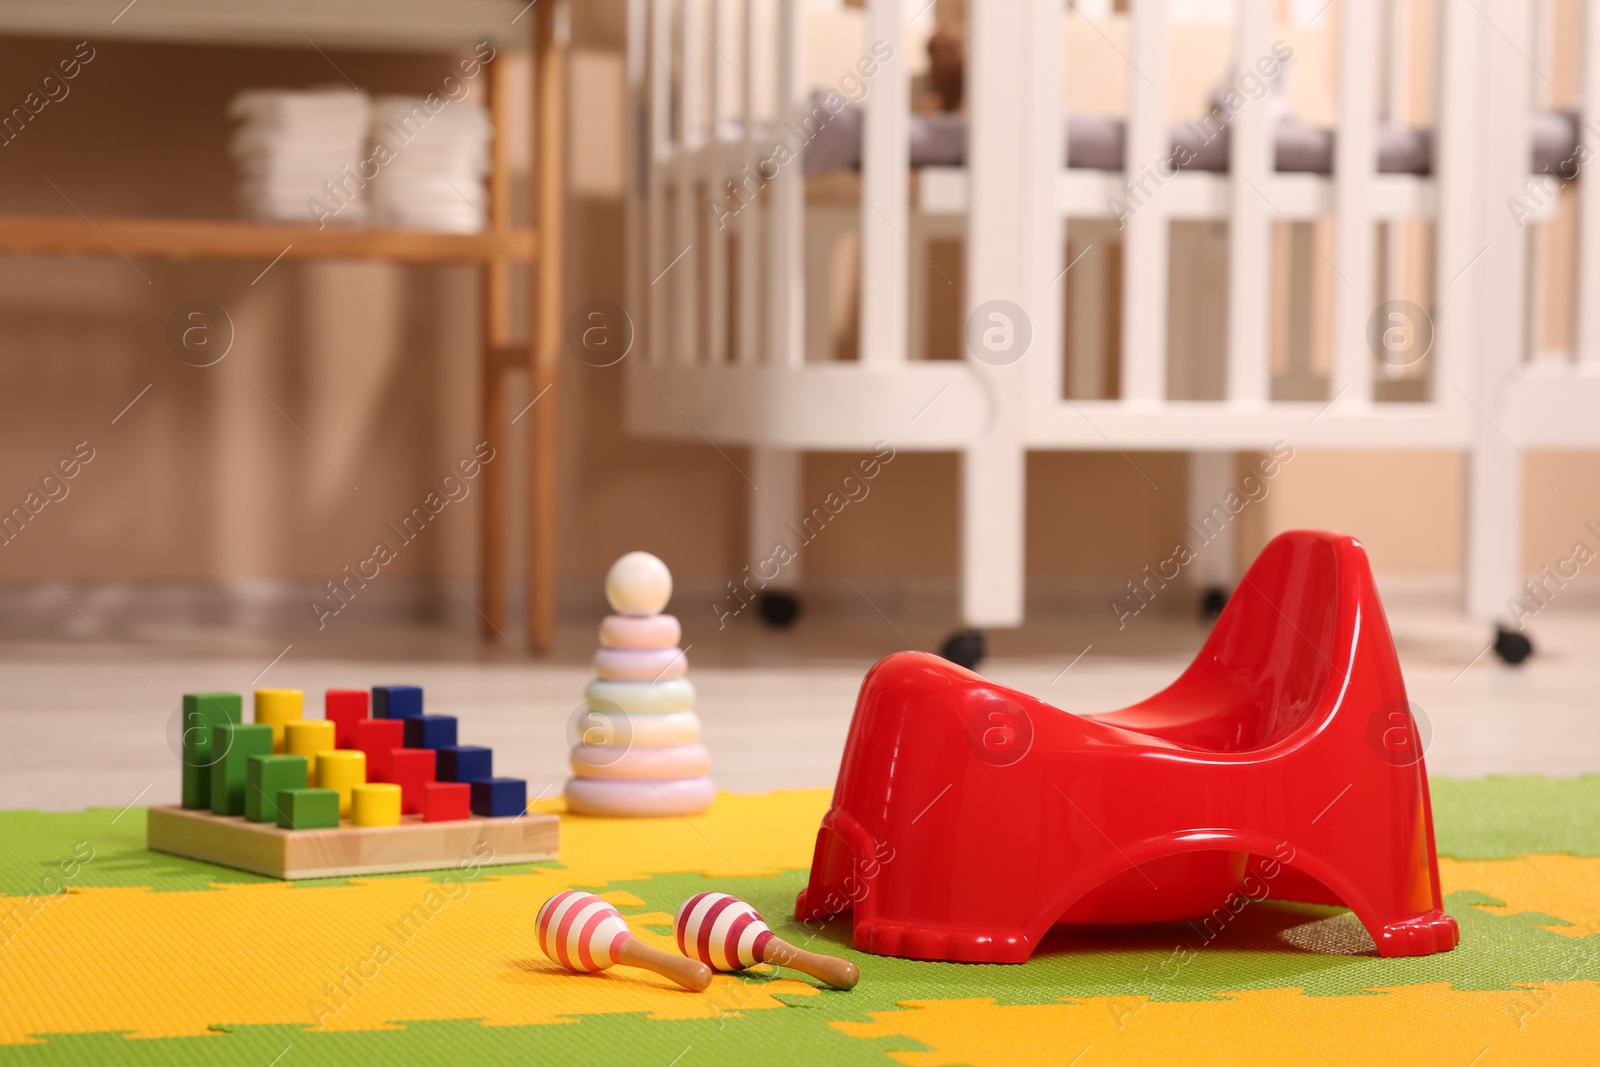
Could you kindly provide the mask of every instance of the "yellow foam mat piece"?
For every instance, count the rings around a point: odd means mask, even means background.
[[[1357,997],[1305,997],[1298,988],[1228,993],[1226,999],[1196,1002],[1164,1002],[1124,997],[1086,998],[1045,1005],[999,1006],[990,998],[906,1002],[901,1010],[871,1013],[870,1023],[832,1022],[833,1027],[858,1038],[902,1037],[924,1043],[930,1051],[886,1053],[908,1067],[1060,1065],[1144,1062],[1155,1064],[1294,1064],[1393,1063],[1413,1067],[1437,1064],[1452,1067],[1497,1063],[1600,1064],[1600,1048],[1594,1041],[1595,1020],[1600,1018],[1600,987],[1593,981],[1536,983],[1514,991],[1459,992],[1446,983],[1399,987]]]
[[[691,819],[623,820],[563,817],[561,867],[499,877],[492,868],[438,882],[431,876],[352,879],[350,884],[232,883],[201,892],[157,892],[141,888],[75,889],[37,912],[0,955],[0,1044],[26,1042],[32,1034],[124,1031],[134,1038],[204,1035],[212,1025],[295,1024],[332,1030],[383,1030],[396,1020],[481,1018],[489,1025],[569,1022],[575,1014],[641,1012],[658,1019],[713,1018],[725,1013],[783,1007],[774,995],[817,995],[815,985],[787,978],[752,984],[719,974],[709,995],[692,995],[650,972],[618,967],[599,975],[565,973],[538,951],[534,919],[544,899],[566,889],[682,872],[754,877],[806,866],[828,790],[721,798],[709,814]],[[669,913],[629,917],[635,936],[666,951],[677,949],[648,925],[671,926]],[[639,902],[622,890],[616,903]]]
[[[1438,861],[1443,893],[1472,889],[1505,902],[1504,906],[1478,905],[1482,910],[1501,915],[1538,911],[1563,920],[1566,924],[1546,924],[1542,928],[1570,937],[1584,937],[1600,932],[1600,858],[1553,854],[1526,854],[1511,860],[1459,861],[1443,858]]]

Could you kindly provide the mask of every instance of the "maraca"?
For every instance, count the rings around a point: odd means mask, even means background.
[[[712,970],[705,964],[658,950],[634,938],[621,914],[609,903],[591,893],[567,890],[548,899],[538,913],[536,925],[541,949],[551,959],[567,969],[584,972],[598,972],[616,964],[643,968],[661,975],[692,991],[704,991],[712,980]]]
[[[855,963],[799,949],[774,935],[753,907],[739,899],[723,893],[707,892],[695,895],[684,902],[675,914],[674,925],[678,946],[685,956],[693,957],[720,971],[738,970],[762,962],[802,971],[837,989],[849,990],[857,984],[859,973]]]

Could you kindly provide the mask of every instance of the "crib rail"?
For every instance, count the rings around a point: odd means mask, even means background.
[[[851,210],[808,208],[801,156],[814,129],[834,119],[811,100],[805,69],[806,5],[800,0],[631,0],[629,76],[640,125],[628,308],[641,319],[642,362],[658,374],[722,368],[781,372],[761,379],[718,376],[719,389],[784,389],[782,372],[806,374],[825,361],[869,390],[919,389],[927,382],[987,392],[989,413],[1005,406],[979,359],[929,368],[924,357],[929,260],[920,242],[933,231],[960,235],[968,271],[955,285],[964,317],[986,299],[1002,295],[1023,307],[1036,328],[1017,414],[1026,448],[1260,447],[1279,437],[1346,447],[1467,447],[1490,402],[1535,438],[1556,434],[1531,411],[1570,381],[1600,372],[1600,181],[1579,183],[1572,360],[1519,378],[1508,402],[1480,372],[1475,349],[1482,336],[1515,337],[1516,366],[1531,356],[1527,324],[1539,301],[1540,276],[1523,249],[1493,251],[1494,271],[1478,260],[1503,207],[1486,193],[1494,145],[1527,143],[1527,103],[1489,108],[1477,57],[1489,42],[1482,17],[1455,4],[1436,4],[1432,36],[1434,163],[1428,176],[1377,173],[1379,119],[1405,120],[1413,0],[1345,0],[1320,14],[1338,57],[1334,169],[1330,176],[1276,172],[1272,98],[1255,92],[1279,61],[1282,6],[1267,0],[1237,0],[1233,47],[1243,105],[1226,120],[1229,166],[1223,173],[1175,169],[1167,108],[1171,13],[1167,0],[1133,0],[1125,17],[1128,89],[1124,171],[1068,169],[1058,137],[1034,137],[1001,169],[972,156],[1009,124],[1035,121],[984,109],[984,99],[1051,100],[1064,72],[1061,19],[1082,19],[1051,0],[1011,0],[972,11],[968,167],[910,169],[906,0],[867,0],[860,55],[880,58],[862,99],[861,168],[843,176],[860,195]],[[1119,391],[1113,399],[1067,397],[1059,315],[1067,246],[1076,227],[1115,221],[1121,249]],[[1187,330],[1169,290],[1174,222],[1206,219],[1227,222],[1225,329],[1219,395],[1203,401],[1182,397],[1168,378],[1176,331]],[[1275,395],[1274,282],[1284,243],[1332,278],[1324,394],[1291,401]],[[1397,224],[1431,224],[1425,323],[1435,339],[1425,358],[1397,369],[1374,346],[1374,312],[1393,291],[1402,244]],[[858,358],[841,362],[832,349],[827,263],[837,227],[859,239]],[[682,412],[640,417],[650,431],[784,444],[726,412],[728,398],[673,395]],[[1053,287],[1022,283],[1006,293],[976,291],[972,263],[1029,263],[1058,281]],[[1036,218],[1055,245],[1041,253],[1027,226],[1004,222],[1041,166],[1055,176]],[[975,424],[932,409],[912,435],[927,447],[972,447]],[[1501,18],[1538,51],[1531,27],[1556,1],[1495,0]],[[1019,18],[1031,27],[1027,53],[983,67],[984,36],[1012,32]],[[860,441],[875,428],[824,419],[804,440]],[[1584,60],[1600,55],[1600,0],[1583,0]],[[1600,62],[1583,63],[1585,119],[1600,115]],[[1385,386],[1399,379],[1420,379],[1422,388],[1399,400]],[[1544,204],[1531,226],[1544,225],[1555,209]]]
[[[1227,136],[1224,172],[1176,169],[1167,104],[1174,1],[1134,0],[1105,29],[1125,35],[1126,123],[1121,173],[1067,167],[1058,90],[1068,71],[1061,0],[986,0],[968,5],[967,164],[910,169],[908,0],[865,0],[860,53],[874,72],[860,102],[862,139],[855,205],[808,206],[802,156],[815,130],[837,118],[809,97],[804,0],[630,0],[628,76],[637,121],[635,180],[629,196],[629,304],[642,342],[625,381],[629,428],[656,437],[750,446],[750,545],[770,545],[799,501],[802,451],[874,447],[952,450],[961,454],[962,614],[968,626],[1011,626],[1022,619],[1025,460],[1028,450],[1180,450],[1189,454],[1188,502],[1205,507],[1230,488],[1231,452],[1273,447],[1461,449],[1469,458],[1466,572],[1469,610],[1492,618],[1516,589],[1521,559],[1519,507],[1528,448],[1600,446],[1600,174],[1529,175],[1530,109],[1568,106],[1549,75],[1554,51],[1578,40],[1584,147],[1573,166],[1584,169],[1600,150],[1600,0],[1431,0],[1433,28],[1417,34],[1419,0],[1346,0],[1317,10],[1320,38],[1338,57],[1332,174],[1279,173],[1272,97],[1261,90],[1281,59],[1282,3],[1234,0],[1235,104],[1205,137]],[[958,359],[929,359],[929,304],[955,302],[967,326],[998,301],[1006,324],[1033,335],[1025,353],[978,352],[967,329]],[[1297,393],[1288,392],[1281,322],[1292,320],[1279,279],[1287,259],[1326,282],[1315,367],[1295,363]],[[833,255],[847,239],[859,240],[857,359],[844,358],[834,342]],[[1432,126],[1434,142],[1428,175],[1377,173],[1380,120]],[[1103,385],[1112,375],[1075,349],[1096,336],[1096,300],[1120,288],[1119,387],[1072,394],[1086,376]],[[1173,226],[1196,219],[1227,224],[1215,282],[1182,274],[1193,253],[1173,246]],[[1564,352],[1539,332],[1554,286],[1571,283],[1573,311]],[[1413,113],[1412,41],[1429,42],[1433,114]],[[964,268],[934,284],[926,241],[958,240]],[[1197,291],[1225,337],[1218,346],[1191,343]],[[1570,270],[1553,267],[1552,227],[1572,225]],[[1075,267],[1065,250],[1094,243],[1122,250]],[[1192,360],[1204,358],[1215,380],[1197,391]],[[1395,283],[1403,264],[1427,281],[1404,292]],[[1393,320],[1387,301],[1400,294],[1413,301]],[[1202,580],[1227,582],[1225,561]],[[1559,21],[1580,5],[1581,26]],[[1409,347],[1389,348],[1391,327]]]

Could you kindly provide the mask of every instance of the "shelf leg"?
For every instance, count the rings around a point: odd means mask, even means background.
[[[556,609],[557,459],[557,366],[562,336],[562,273],[565,136],[566,28],[569,15],[564,2],[551,2],[536,6],[534,193],[538,236],[539,269],[531,272],[533,312],[529,396],[537,401],[529,412],[529,451],[528,642],[534,650],[548,650],[555,636]]]

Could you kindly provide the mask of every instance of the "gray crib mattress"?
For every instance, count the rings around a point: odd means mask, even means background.
[[[1121,170],[1124,164],[1125,123],[1121,119],[1071,114],[1065,118],[1066,165],[1075,169]],[[1336,131],[1285,117],[1274,123],[1275,167],[1277,172],[1332,174]],[[805,149],[804,172],[809,176],[860,167],[863,113],[859,107],[851,104],[823,124]],[[1571,111],[1536,112],[1530,123],[1532,172],[1548,172],[1569,181],[1576,176],[1579,117]],[[912,166],[960,166],[965,162],[967,134],[966,117],[963,113],[912,114],[909,140]],[[1433,131],[1380,123],[1375,132],[1378,173],[1428,175],[1433,169]],[[1197,120],[1172,126],[1173,160],[1179,169],[1226,173],[1229,159],[1229,128],[1208,129]],[[813,102],[820,108],[820,96]]]

